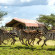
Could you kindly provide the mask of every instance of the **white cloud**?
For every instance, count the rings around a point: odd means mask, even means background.
[[[3,7],[1,6],[0,6],[1,9]]]
[[[4,17],[2,23],[3,26],[8,22],[12,20],[12,17],[10,16],[6,17]]]
[[[55,4],[55,0],[46,0],[48,1],[48,5],[54,5]]]
[[[27,2],[31,2],[33,0],[21,0],[22,3]]]
[[[7,4],[11,4],[16,0],[0,0],[0,3],[4,4],[2,3]]]
[[[12,17],[10,16],[3,18],[2,22],[1,20],[0,23],[0,27],[5,25],[6,23],[10,21]]]
[[[5,6],[3,7],[7,9],[9,7]]]

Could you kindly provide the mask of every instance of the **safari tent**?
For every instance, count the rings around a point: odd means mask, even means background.
[[[24,28],[28,28],[26,27],[30,28],[34,28],[44,26],[44,24],[39,22],[35,20],[29,20],[25,19],[13,18],[10,22],[6,23],[6,25],[4,26],[9,27],[15,27]]]

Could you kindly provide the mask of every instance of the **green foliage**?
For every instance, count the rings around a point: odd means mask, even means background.
[[[53,14],[49,15],[40,15],[38,20],[39,22],[43,22],[44,23],[48,26],[50,25],[55,26],[55,15]]]
[[[7,15],[7,12],[1,11],[0,12],[0,21],[1,21],[3,16]]]

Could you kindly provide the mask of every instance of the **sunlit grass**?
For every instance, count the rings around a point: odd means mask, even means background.
[[[43,39],[40,43],[40,45],[38,45],[35,43],[39,40],[37,38],[34,45],[35,46],[28,46],[22,45],[18,39],[15,40],[17,40],[15,44],[13,45],[12,46],[10,41],[8,41],[7,45],[2,44],[1,46],[0,44],[0,55],[55,55],[55,41],[50,41],[52,40],[47,41],[47,44],[46,42],[47,46],[41,47],[41,46],[43,42]],[[5,40],[5,42],[6,42],[6,41]]]

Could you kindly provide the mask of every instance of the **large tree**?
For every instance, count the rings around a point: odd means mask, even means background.
[[[1,11],[0,12],[0,21],[2,21],[3,17],[3,16],[7,15],[7,12]]]
[[[53,14],[49,15],[40,15],[38,19],[39,22],[42,22],[48,26],[51,25],[53,27],[55,27],[55,15]]]

